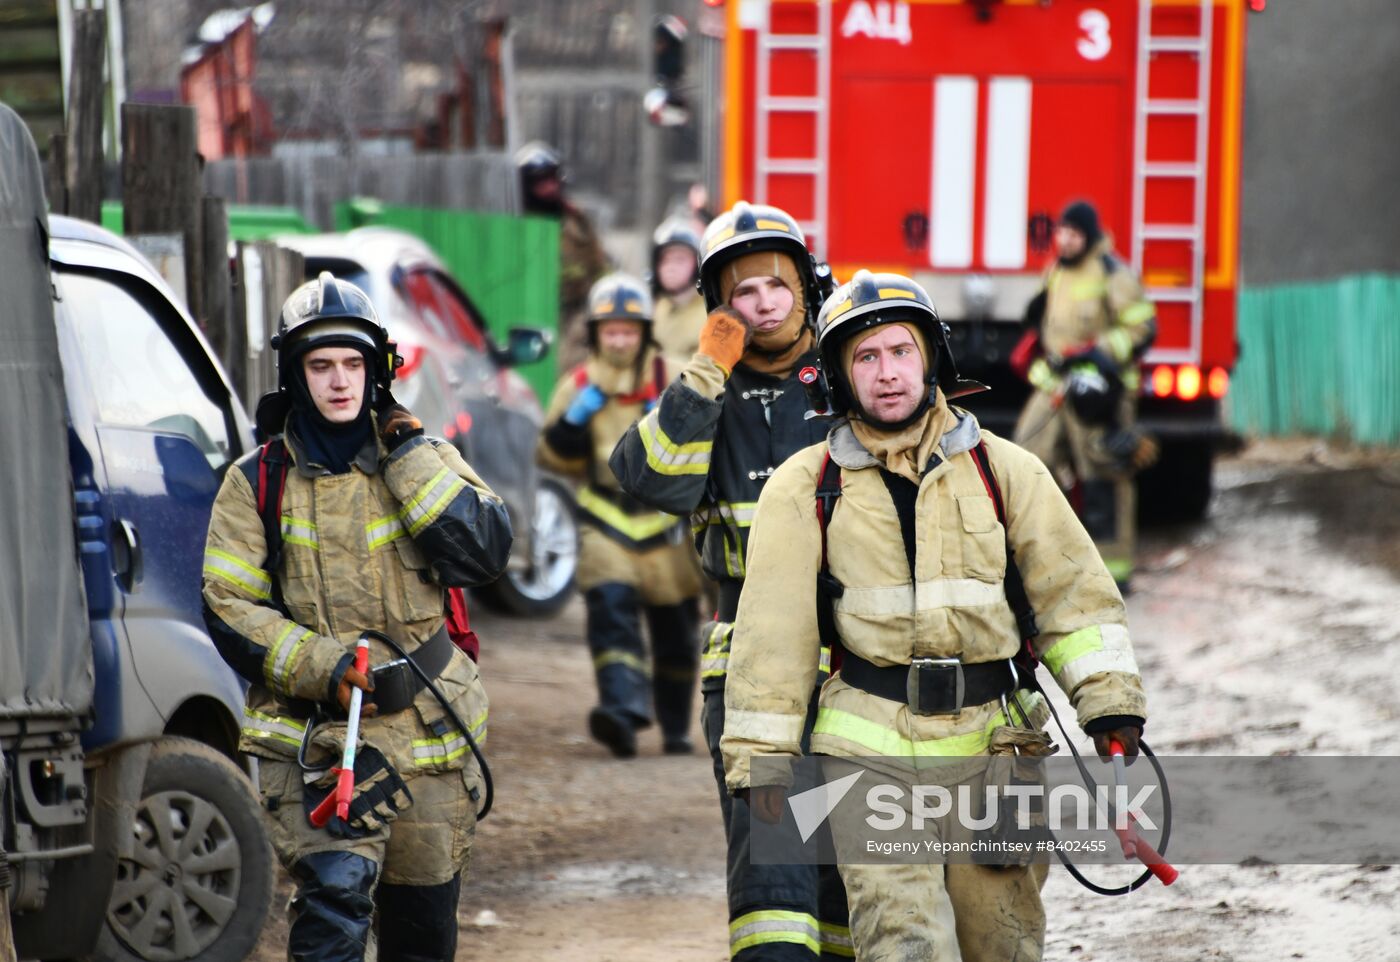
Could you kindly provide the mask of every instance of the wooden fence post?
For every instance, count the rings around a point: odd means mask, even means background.
[[[67,183],[67,163],[68,141],[65,133],[53,133],[50,138],[45,163],[46,188],[51,213],[67,215],[69,206],[69,195]]]
[[[188,309],[200,322],[205,319],[202,255],[203,245],[200,159],[196,149],[196,116],[193,107],[127,103],[122,105],[122,182],[125,234],[130,235],[153,233],[179,233],[183,242]]]
[[[66,152],[65,177],[67,192],[66,206],[68,215],[100,224],[103,183],[103,156],[104,70],[106,43],[106,11],[97,9],[73,10],[73,33],[67,126],[68,146]]]
[[[200,258],[203,268],[200,301],[203,307],[203,322],[206,335],[226,371],[230,371],[239,361],[233,349],[229,304],[231,283],[228,252],[228,221],[224,198],[205,195],[202,199],[201,223],[202,229]]]
[[[242,339],[235,380],[249,412],[255,412],[258,399],[265,393],[276,388],[276,356],[269,344],[270,338],[276,333],[282,305],[291,292],[303,282],[304,258],[299,252],[281,248],[272,240],[239,244],[238,271],[242,303],[236,308],[243,318],[234,337]]]

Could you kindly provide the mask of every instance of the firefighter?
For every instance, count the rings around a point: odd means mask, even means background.
[[[697,288],[699,273],[699,237],[686,218],[674,217],[662,223],[653,234],[652,261],[653,292],[656,296],[655,339],[667,356],[688,361],[698,348],[700,332],[707,317],[706,305]]]
[[[585,598],[588,641],[595,668],[600,703],[589,714],[590,733],[620,758],[636,755],[636,731],[651,724],[653,701],[667,755],[693,752],[689,731],[699,663],[697,598],[701,587],[698,565],[681,518],[651,509],[620,490],[606,459],[627,429],[652,406],[680,369],[661,355],[652,339],[652,300],[642,282],[617,272],[597,281],[589,295],[587,320],[588,360],[559,380],[536,454],[543,467],[584,479],[577,495],[580,525],[579,586]],[[653,665],[646,663],[641,624],[644,613],[650,637]]]
[[[288,297],[273,346],[278,350],[278,389],[259,401],[258,426],[274,439],[227,472],[212,510],[203,570],[205,620],[220,654],[249,684],[239,748],[260,760],[260,787],[272,844],[295,883],[287,955],[294,960],[362,960],[377,911],[380,960],[452,960],[457,940],[456,907],[473,837],[483,775],[468,742],[485,740],[487,698],[473,661],[454,647],[444,627],[445,586],[474,586],[494,581],[505,570],[512,538],[507,510],[449,444],[425,436],[421,423],[387,390],[398,360],[369,300],[358,288],[325,272]],[[316,829],[308,812],[335,787],[328,761],[340,759],[352,686],[366,692],[350,816]],[[364,631],[382,632],[410,656],[431,684],[427,686],[390,645],[373,640],[368,676],[351,665],[356,642]]]
[[[524,209],[528,213],[554,218],[560,222],[559,253],[560,261],[559,370],[569,370],[583,362],[586,353],[584,321],[588,293],[593,283],[608,270],[609,260],[593,225],[585,213],[568,199],[565,188],[568,178],[559,155],[552,147],[540,142],[531,142],[520,148],[515,155]]]
[[[762,491],[752,532],[746,582],[733,635],[722,746],[729,788],[768,823],[782,817],[783,788],[750,782],[751,756],[798,756],[812,685],[822,674],[816,645],[824,622],[843,648],[840,670],[822,687],[811,752],[846,757],[984,756],[1011,742],[1049,746],[1043,697],[1016,688],[1009,661],[1022,647],[1020,621],[1010,606],[1012,556],[1039,629],[1033,646],[1077,708],[1079,721],[1104,757],[1114,736],[1134,755],[1145,716],[1144,699],[1114,582],[1057,485],[1037,458],[979,428],[976,418],[946,401],[970,389],[958,376],[945,331],[924,289],[903,276],[860,271],[825,303],[818,324],[819,351],[832,409],[842,414],[825,441],[787,460]],[[977,960],[1039,959],[1045,919],[1039,896],[1046,866],[842,864],[857,959]],[[1007,520],[1001,524],[993,484]],[[818,494],[827,499],[819,522]],[[1005,695],[1021,709],[1002,707]]]
[[[1132,474],[1156,459],[1156,445],[1135,428],[1136,398],[1140,383],[1138,363],[1155,338],[1155,310],[1130,268],[1115,257],[1093,205],[1081,200],[1066,206],[1055,232],[1058,257],[1046,276],[1044,289],[1033,302],[1028,320],[1039,329],[1040,356],[1031,363],[1027,377],[1034,390],[1016,426],[1013,439],[1043,460],[1064,484],[1069,477],[1077,484],[1081,518],[1122,591],[1130,588],[1135,542],[1135,491]]]
[[[700,333],[698,351],[662,395],[659,404],[627,432],[612,454],[610,464],[624,491],[662,511],[690,515],[705,574],[719,583],[717,617],[704,626],[705,651],[702,657],[703,727],[711,752],[727,834],[731,956],[738,961],[808,959],[826,943],[834,947],[845,939],[843,896],[830,898],[831,907],[819,916],[816,867],[753,865],[749,856],[749,816],[744,800],[733,800],[725,789],[718,741],[724,729],[724,691],[731,630],[745,576],[749,528],[759,493],[778,465],[825,434],[818,421],[806,419],[807,403],[797,372],[816,362],[812,324],[822,294],[821,282],[797,222],[778,208],[741,202],[709,224],[701,241],[701,289],[710,312]]]

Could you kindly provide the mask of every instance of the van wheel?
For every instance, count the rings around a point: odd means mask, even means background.
[[[149,761],[133,827],[135,837],[131,856],[119,860],[116,880],[95,957],[116,962],[241,962],[254,950],[268,911],[273,885],[273,856],[262,820],[261,806],[249,781],[227,757],[207,745],[183,737],[167,737],[158,741]]]
[[[494,583],[475,589],[473,593],[491,609],[513,615],[529,617],[547,617],[555,614],[565,605],[574,592],[578,550],[578,533],[573,496],[565,486],[549,478],[541,478],[537,488],[532,527],[530,567],[523,570],[510,570]]]

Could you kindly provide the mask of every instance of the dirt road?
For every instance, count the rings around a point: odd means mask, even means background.
[[[1400,716],[1392,690],[1400,669],[1400,477],[1395,460],[1348,463],[1306,447],[1274,445],[1222,464],[1211,522],[1145,533],[1129,620],[1150,698],[1149,741],[1162,754],[1391,754],[1400,738]],[[578,604],[550,623],[522,623],[479,615],[492,708],[489,753],[498,778],[497,809],[482,826],[470,881],[462,898],[460,960],[587,962],[722,962],[727,956],[721,825],[707,756],[663,757],[652,732],[638,760],[616,762],[586,738],[583,722],[593,694]],[[1185,866],[1178,884],[1111,901],[1088,894],[1056,867],[1047,886],[1049,960],[1166,960],[1400,959],[1400,867],[1247,866]],[[259,953],[260,962],[281,958],[285,927],[278,904]]]

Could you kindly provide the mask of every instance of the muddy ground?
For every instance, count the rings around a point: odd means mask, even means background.
[[[1150,698],[1149,741],[1163,754],[1394,754],[1400,731],[1394,690],[1400,658],[1400,461],[1303,443],[1256,446],[1220,465],[1210,521],[1144,532],[1135,592],[1128,601],[1130,625]],[[587,962],[721,962],[728,957],[722,831],[708,756],[663,757],[656,734],[644,738],[641,758],[617,762],[587,739],[583,723],[594,693],[582,638],[582,607],[576,602],[554,621],[521,623],[474,611],[492,703],[489,754],[498,779],[497,809],[481,827],[471,876],[461,899],[459,960]],[[1263,865],[1186,867],[1171,889],[1155,884],[1126,899],[1108,900],[1083,891],[1057,866],[1047,886],[1049,960],[1400,960],[1400,867]],[[283,958],[285,881],[257,957],[264,962]]]

